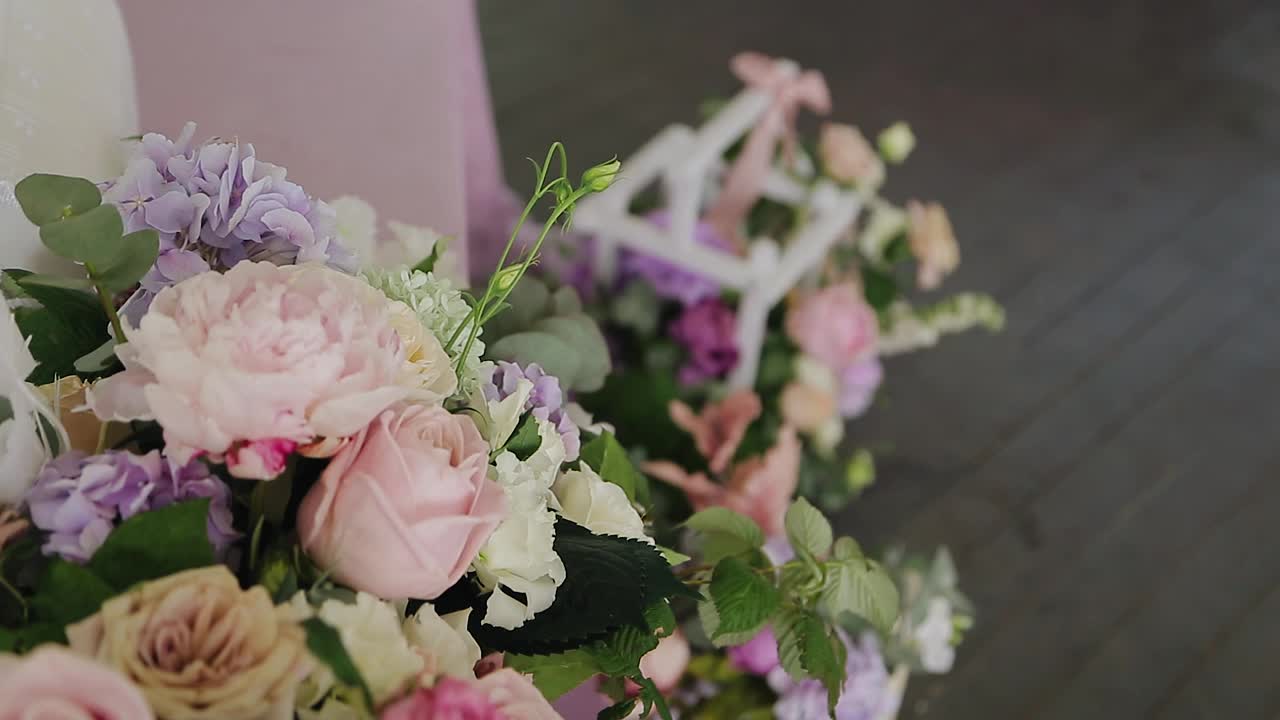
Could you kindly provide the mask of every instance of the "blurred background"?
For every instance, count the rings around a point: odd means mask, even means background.
[[[832,117],[873,133],[899,119],[910,121],[921,142],[908,164],[892,172],[886,195],[939,200],[951,212],[965,257],[951,287],[991,292],[1009,309],[1007,330],[948,338],[937,350],[893,359],[877,407],[851,427],[851,436],[879,453],[878,481],[838,522],[870,547],[894,540],[919,549],[950,544],[979,617],[950,675],[913,681],[903,716],[946,718],[1260,718],[1280,715],[1280,694],[1270,660],[1280,641],[1280,522],[1280,451],[1268,432],[1280,419],[1280,326],[1274,321],[1279,244],[1280,5],[1250,0],[994,0],[878,3],[705,0],[695,3],[506,2],[480,0],[480,20],[508,180],[521,192],[533,184],[526,157],[559,138],[580,165],[628,153],[670,122],[695,122],[700,101],[737,91],[726,61],[744,48],[784,56],[825,72],[836,105]]]

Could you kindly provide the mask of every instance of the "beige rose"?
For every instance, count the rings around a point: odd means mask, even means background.
[[[838,182],[854,186],[863,191],[873,191],[883,184],[885,177],[884,163],[871,145],[857,128],[850,125],[830,123],[821,128],[819,139],[819,153],[825,173]]]
[[[296,688],[313,666],[302,627],[295,620],[297,614],[287,606],[274,607],[265,589],[258,586],[242,592],[234,576],[223,565],[182,572],[141,586],[105,602],[98,613],[66,629],[72,649],[120,672],[140,689],[160,720],[287,720],[292,717]]]
[[[922,289],[932,289],[938,286],[943,278],[954,270],[960,262],[959,247],[951,224],[945,209],[938,203],[923,203],[912,199],[907,205],[908,221],[908,245],[918,262],[917,283]]]

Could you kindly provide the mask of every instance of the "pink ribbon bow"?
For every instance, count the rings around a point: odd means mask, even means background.
[[[829,90],[822,73],[808,69],[792,76],[773,58],[757,52],[745,52],[737,55],[731,60],[731,71],[749,87],[769,93],[773,100],[749,135],[741,152],[727,174],[721,192],[706,219],[726,238],[731,239],[741,251],[745,246],[739,237],[739,226],[762,195],[763,184],[773,161],[777,144],[782,143],[784,160],[788,165],[793,161],[796,143],[795,119],[802,106],[822,116],[830,112],[831,102]]]

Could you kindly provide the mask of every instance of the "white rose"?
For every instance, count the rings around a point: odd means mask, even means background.
[[[482,584],[492,591],[483,623],[507,629],[517,628],[553,603],[557,589],[565,580],[565,568],[554,548],[556,514],[550,509],[555,497],[550,492],[565,456],[564,445],[555,427],[545,421],[537,421],[541,443],[539,449],[524,462],[510,452],[503,452],[495,461],[495,480],[503,487],[508,499],[508,515],[490,537],[473,564]],[[524,602],[505,591],[512,590],[525,596]]]
[[[426,672],[433,675],[440,674],[463,678],[475,678],[474,667],[481,657],[481,649],[466,628],[472,610],[468,609],[440,616],[430,603],[422,605],[414,616],[405,620],[403,624],[403,632],[408,640],[426,659]]]
[[[951,642],[954,630],[953,626],[951,605],[945,598],[935,597],[930,600],[925,620],[912,633],[918,648],[922,667],[928,672],[938,674],[949,672],[955,659],[955,648]]]
[[[610,535],[633,538],[653,545],[654,540],[645,534],[643,521],[620,486],[605,481],[588,465],[581,463],[580,469],[563,473],[552,488],[563,516],[599,535]]]

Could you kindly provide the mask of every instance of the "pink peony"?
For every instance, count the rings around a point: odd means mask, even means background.
[[[760,415],[762,407],[759,397],[751,390],[738,390],[718,402],[709,403],[696,415],[689,406],[679,401],[672,401],[669,407],[670,416],[676,425],[692,435],[699,451],[707,458],[712,472],[720,473],[727,467],[742,440],[748,426]]]
[[[679,685],[691,657],[690,645],[682,633],[677,629],[673,634],[661,639],[656,648],[642,657],[640,663],[640,669],[645,676],[653,681],[658,690],[666,696]]]
[[[278,475],[294,445],[354,434],[409,391],[396,383],[405,359],[400,341],[390,322],[390,306],[385,296],[361,280],[318,265],[278,266],[265,262],[242,262],[224,274],[202,273],[162,291],[117,351],[127,370],[95,385],[88,402],[99,416],[111,420],[155,419],[163,426],[169,453],[181,463],[202,452],[227,463],[231,474],[264,480]]]
[[[875,312],[866,302],[858,285],[853,282],[842,282],[819,290],[802,298],[788,310],[785,321],[786,333],[803,351],[837,372],[875,350],[878,336],[878,322]]]
[[[643,464],[644,471],[663,481],[682,489],[696,510],[714,506],[722,506],[754,519],[768,536],[784,534],[784,516],[798,482],[801,447],[793,427],[785,426],[780,430],[774,447],[762,456],[752,458],[733,467],[726,482],[722,484],[714,483],[703,473],[689,473],[673,463],[665,461],[653,461]]]
[[[563,720],[526,676],[509,669],[503,669],[476,680],[443,678],[430,688],[419,689],[409,696],[386,707],[380,715],[380,720],[517,720]]]
[[[154,716],[141,692],[121,675],[110,669],[60,646],[46,645],[21,658],[7,654],[0,654],[0,720],[24,720],[38,718],[42,720],[151,720]]]
[[[501,487],[487,477],[489,447],[469,416],[452,414],[439,407],[411,405],[386,411],[339,450],[303,500],[296,519],[303,549],[339,582],[384,598],[434,598],[453,585],[462,575],[506,513],[506,495]]]

